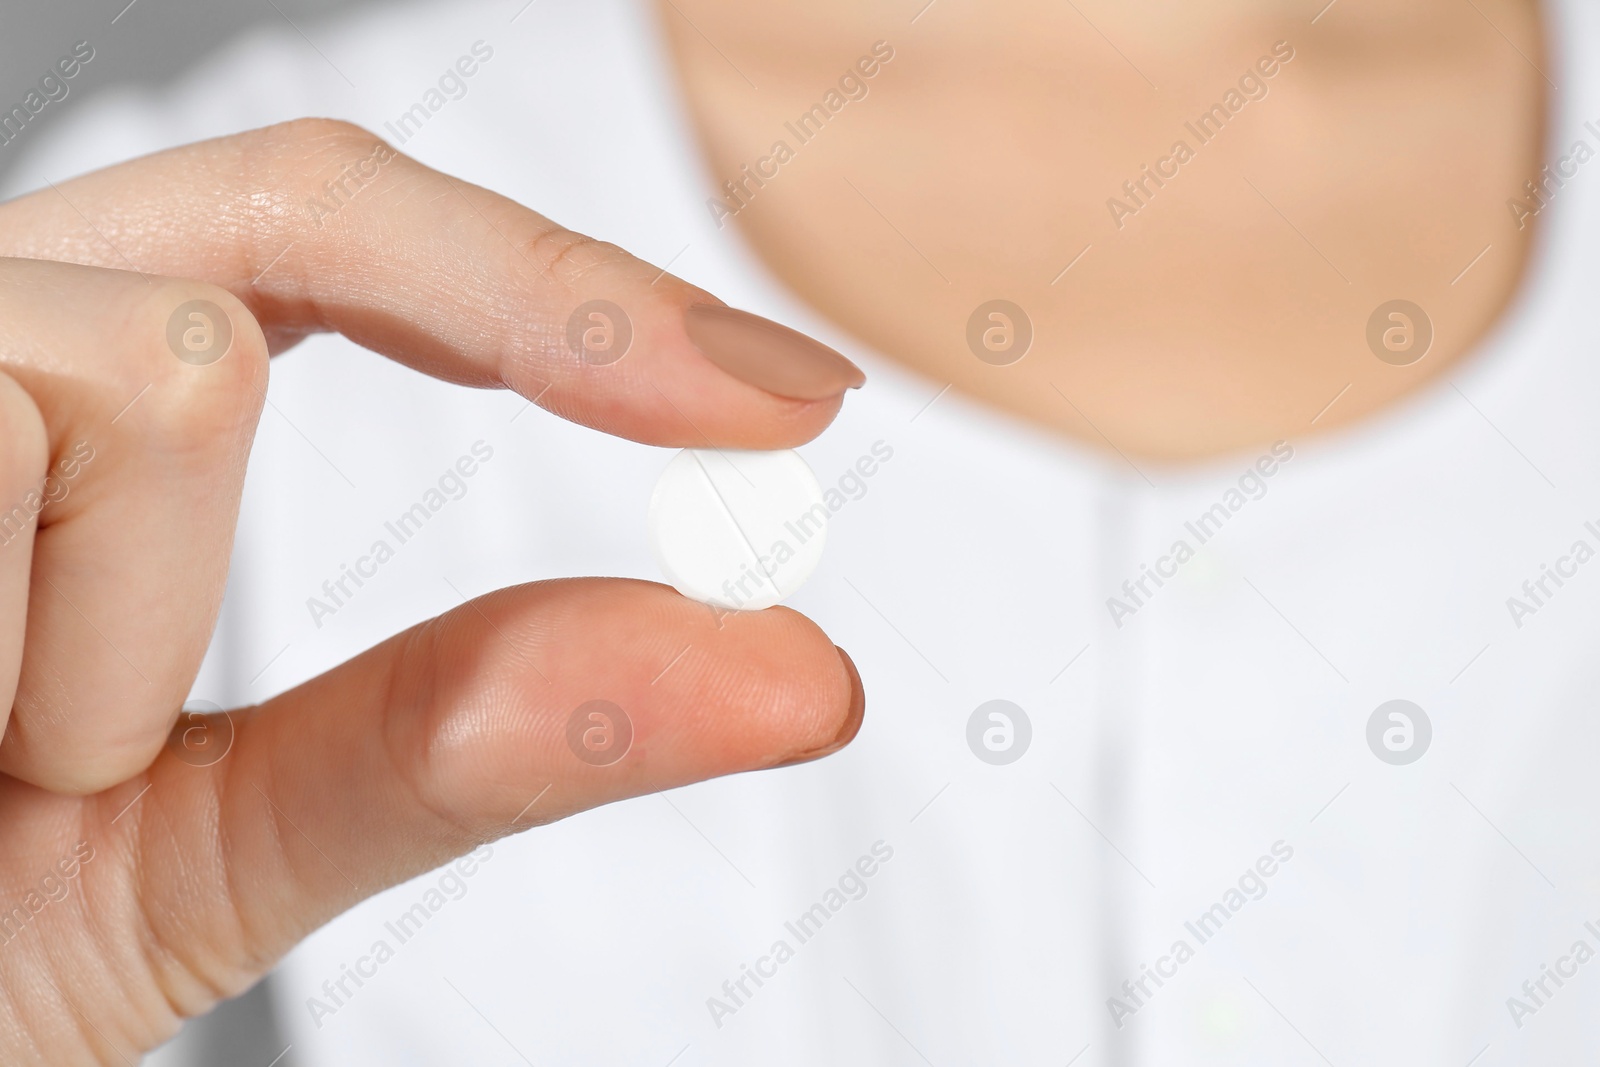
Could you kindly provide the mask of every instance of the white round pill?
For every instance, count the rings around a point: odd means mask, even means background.
[[[815,569],[823,550],[829,513],[818,481],[806,462],[794,451],[690,450],[683,450],[668,463],[651,495],[647,523],[651,550],[670,584],[685,596],[730,610],[757,610],[775,605],[798,589]]]

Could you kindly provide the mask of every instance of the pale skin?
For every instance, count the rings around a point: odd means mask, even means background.
[[[831,752],[853,736],[849,673],[820,629],[785,608],[722,618],[652,583],[595,579],[501,589],[401,635],[300,688],[233,716],[237,732],[223,760],[197,768],[166,744],[216,618],[269,356],[310,333],[334,329],[425,374],[520,393],[561,416],[652,445],[790,448],[823,431],[843,399],[784,400],[721,373],[687,342],[682,312],[708,294],[488,192],[398,158],[364,196],[310,237],[284,210],[377,143],[369,132],[311,120],[150,157],[0,206],[0,470],[0,501],[23,500],[84,441],[95,451],[36,525],[0,548],[0,880],[0,903],[10,908],[76,855],[71,894],[42,908],[0,950],[0,1058],[9,1063],[124,1063],[258,978],[299,939],[357,901],[495,838],[619,798]],[[714,174],[735,174],[879,38],[897,49],[870,89],[736,221],[781,279],[889,357],[1020,417],[1142,462],[1179,461],[1357,423],[1428,382],[1473,348],[1515,290],[1529,246],[1504,205],[1534,173],[1546,94],[1538,10],[1531,1],[1342,0],[1313,26],[1299,4],[1109,5],[1052,3],[936,4],[912,25],[902,5],[682,0],[662,13]],[[1119,230],[1104,203],[1279,39],[1297,50],[1269,90]],[[593,295],[629,304],[636,352],[604,371],[574,363],[538,339],[559,336],[566,308]],[[601,678],[634,718],[634,752],[611,768],[587,767],[565,750],[564,721]],[[1035,350],[1007,369],[978,363],[963,344],[967,310],[996,295],[1026,306],[1038,329]],[[1401,295],[1427,308],[1438,336],[1427,359],[1404,369],[1377,362],[1361,333],[1373,306]],[[203,367],[175,359],[164,335],[170,309],[193,298],[224,308],[236,335],[227,357]],[[685,644],[693,655],[650,684]]]
[[[1547,91],[1539,11],[1533,0],[1342,0],[1311,23],[1326,0],[1225,0],[1221,3],[1018,0],[980,4],[939,1],[911,22],[923,3],[786,0],[750,6],[719,0],[675,0],[659,14],[680,59],[681,80],[715,177],[734,178],[788,134],[783,125],[811,107],[879,39],[896,49],[861,101],[851,103],[736,215],[736,223],[782,280],[880,351],[929,377],[930,395],[944,383],[1096,448],[1154,461],[1184,461],[1353,425],[1423,386],[1472,349],[1504,308],[1520,277],[1534,226],[1517,227],[1505,203],[1538,175]],[[976,360],[963,342],[968,313],[995,296],[1018,303],[1035,321],[1036,347],[1017,365],[995,369]],[[1363,339],[1369,313],[1394,297],[1415,301],[1432,317],[1437,340],[1424,360],[1401,369],[1376,360]],[[1280,40],[1296,53],[1207,146],[1185,129]],[[1196,155],[1119,230],[1105,203],[1184,137]],[[1454,282],[1487,244],[1493,248]]]

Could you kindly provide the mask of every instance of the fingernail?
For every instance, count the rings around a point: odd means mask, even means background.
[[[686,329],[691,340],[711,362],[737,379],[781,397],[798,400],[820,400],[840,395],[847,389],[858,388],[865,383],[865,374],[842,354],[788,327],[750,313],[725,306],[697,304],[686,311]]]
[[[852,688],[849,708],[844,722],[837,736],[829,743],[819,748],[799,755],[774,765],[774,767],[784,767],[813,761],[830,755],[842,749],[856,737],[864,719],[865,701],[864,688],[858,671],[850,656],[841,648],[835,646],[845,668]]]

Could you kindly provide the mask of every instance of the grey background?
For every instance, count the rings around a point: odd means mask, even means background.
[[[71,83],[71,94],[58,106],[72,109],[85,98],[131,85],[151,86],[181,77],[195,56],[202,56],[249,27],[289,21],[302,27],[337,13],[362,6],[377,6],[374,0],[134,0],[130,7],[127,0],[4,0],[0,5],[0,104],[9,111],[61,55],[66,54],[74,43],[86,39],[95,47],[95,57]],[[28,141],[26,133],[11,144],[0,147],[0,179],[12,167]]]
[[[71,83],[71,94],[56,107],[75,108],[94,95],[117,92],[130,86],[152,86],[182,76],[192,60],[252,26],[289,21],[302,27],[347,9],[372,5],[374,0],[135,0],[130,8],[126,0],[5,0],[0,10],[0,101],[6,110],[16,105],[47,69],[76,42],[87,39],[95,47],[95,57]],[[294,1054],[272,1024],[272,985],[266,981],[238,999],[223,1004],[209,1016],[191,1023],[177,1039],[144,1060],[152,1067],[294,1067]],[[29,143],[26,132],[9,145],[0,146],[0,180],[15,165]]]

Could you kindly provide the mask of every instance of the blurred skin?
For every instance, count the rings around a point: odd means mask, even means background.
[[[860,678],[813,623],[783,608],[722,618],[657,584],[601,579],[537,583],[494,592],[401,634],[291,692],[211,725],[226,755],[198,766],[175,723],[216,619],[269,357],[312,332],[336,330],[421,372],[474,386],[511,389],[563,417],[652,445],[789,448],[824,430],[843,399],[785,400],[728,376],[693,347],[684,312],[711,295],[511,202],[398,157],[323,229],[307,230],[300,204],[375,147],[370,132],[313,120],[200,144],[81,178],[0,206],[0,502],[24,500],[86,442],[95,450],[25,531],[0,545],[0,709],[11,710],[0,750],[0,1063],[127,1063],[220,999],[243,991],[303,936],[357,901],[493,839],[600,804],[714,776],[816,758],[847,744],[862,721]],[[897,50],[891,64],[739,214],[738,224],[783,280],[874,346],[927,376],[1096,446],[1175,461],[1354,423],[1443,372],[1481,337],[1512,295],[1529,248],[1504,206],[1533,173],[1546,96],[1538,12],[1531,0],[1340,0],[1323,14],[1266,0],[1204,4],[937,0],[919,14],[899,2],[675,0],[661,9],[714,173],[735,176],[881,38]],[[1105,205],[1279,39],[1297,51],[1267,88],[1119,230]],[[636,353],[604,368],[568,359],[560,342],[571,309],[602,297],[629,309]],[[980,364],[963,343],[970,308],[999,296],[1026,307],[1038,331],[1032,352],[1010,368]],[[1378,362],[1363,341],[1372,308],[1399,296],[1425,306],[1438,334],[1428,358],[1406,369]],[[571,710],[596,697],[620,703],[633,718],[633,749],[614,766],[591,767],[566,747]],[[173,309],[208,300],[232,322],[234,348],[203,367],[175,359],[164,333]]]
[[[942,382],[1099,448],[1176,461],[1329,430],[1368,417],[1444,372],[1485,335],[1517,286],[1534,226],[1519,230],[1505,203],[1538,174],[1548,73],[1535,0],[1340,0],[1311,23],[1326,0],[1137,0],[1016,0],[979,4],[937,0],[839,0],[674,0],[659,7],[714,176],[728,180],[791,134],[782,127],[812,106],[877,39],[890,42],[896,57],[738,213],[736,224],[785,283],[887,355]],[[1031,353],[1001,369],[978,362],[963,343],[967,315],[993,297],[1023,306],[1037,328]],[[1380,303],[1411,299],[1431,315],[1436,339],[1426,358],[1404,369],[1378,361],[1365,344],[1365,322]],[[1296,55],[1206,146],[1185,129],[1281,39]],[[1197,153],[1119,230],[1105,202],[1182,137]]]

